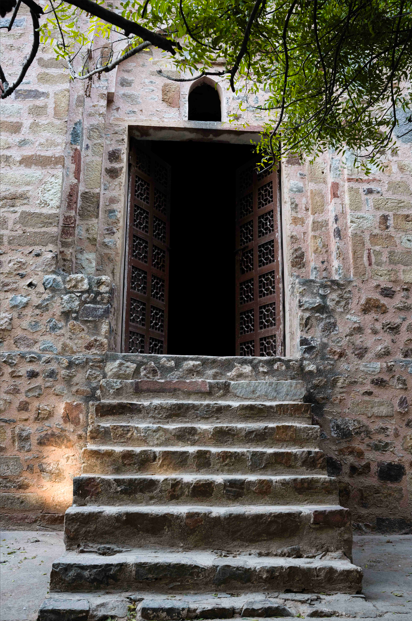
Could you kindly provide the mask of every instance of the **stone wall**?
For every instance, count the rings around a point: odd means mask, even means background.
[[[99,384],[104,372],[104,356],[108,347],[112,287],[108,277],[88,277],[82,274],[67,276],[44,272],[50,261],[40,256],[38,262],[23,259],[20,254],[16,258],[9,257],[4,266],[4,274],[10,278],[10,282],[25,270],[30,276],[31,287],[20,287],[16,293],[9,292],[8,309],[0,313],[0,477],[1,483],[0,506],[2,523],[16,527],[61,525],[63,512],[72,502],[72,477],[80,472],[80,454],[86,440],[89,405],[98,396]],[[38,249],[34,254],[42,255]]]
[[[55,524],[71,500],[71,477],[79,471],[79,452],[84,442],[90,400],[98,399],[98,384],[105,371],[106,352],[121,351],[121,308],[125,243],[129,137],[187,139],[200,128],[209,139],[238,142],[247,123],[250,135],[256,135],[263,120],[246,101],[236,123],[228,123],[229,113],[238,111],[238,99],[221,86],[223,122],[204,124],[186,121],[190,84],[166,81],[163,73],[174,70],[160,52],[150,48],[119,66],[116,72],[93,79],[92,83],[70,82],[62,61],[56,61],[49,48],[43,47],[23,83],[12,97],[1,102],[0,293],[0,472],[5,519],[14,523]],[[343,160],[330,152],[311,165],[292,157],[281,166],[282,216],[286,300],[287,356],[296,360],[293,372],[304,377],[316,417],[322,426],[331,472],[341,480],[341,502],[353,510],[355,522],[379,529],[404,530],[411,527],[412,412],[410,404],[412,361],[412,157],[407,135],[396,153],[389,153],[384,172],[374,171],[368,178],[353,169],[350,153]],[[23,6],[12,32],[1,31],[2,52],[8,73],[16,74],[15,58],[29,51],[31,27]]]
[[[407,297],[403,287],[381,287],[374,298],[365,297],[363,285],[352,280],[323,280],[299,279],[294,284],[295,299],[300,311],[300,346],[303,359],[307,361],[304,367],[308,401],[312,402],[315,419],[323,429],[323,447],[328,456],[329,474],[339,477],[341,503],[351,509],[354,522],[364,528],[382,531],[407,531],[411,530],[412,488],[411,466],[412,462],[412,411],[410,407],[410,394],[412,365],[411,350],[404,344],[408,334],[403,321],[388,321],[385,315],[396,312],[396,306],[404,308]]]
[[[330,473],[340,477],[341,485],[341,502],[352,509],[355,521],[373,528],[404,531],[411,528],[411,428],[412,422],[410,405],[412,342],[411,303],[412,257],[411,217],[412,209],[412,163],[409,137],[398,143],[398,152],[388,154],[383,173],[375,171],[368,177],[353,169],[351,156],[342,159],[328,153],[311,165],[290,159],[283,168],[283,210],[288,223],[285,235],[287,280],[289,284],[288,317],[292,335],[289,344],[289,352],[326,366],[321,378],[317,374],[309,388],[315,411],[324,432],[324,447],[330,457]]]

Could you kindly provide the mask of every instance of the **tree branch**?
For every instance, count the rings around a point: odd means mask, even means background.
[[[89,0],[67,0],[68,3],[77,7],[104,21],[113,25],[123,30],[128,34],[133,34],[155,46],[174,55],[176,49],[181,49],[180,43],[172,41],[137,24],[133,21],[127,19],[108,9]]]
[[[84,75],[80,75],[76,74],[72,65],[69,60],[69,67],[71,75],[74,79],[83,80],[89,79],[94,75],[100,73],[109,72],[122,62],[133,56],[151,45],[150,41],[146,41],[141,44],[131,50],[130,50],[116,60],[109,64],[101,67],[99,67]]]
[[[199,74],[193,77],[189,78],[176,78],[169,76],[165,75],[161,69],[157,70],[157,74],[162,76],[169,80],[177,82],[191,82],[206,76],[222,76],[230,72],[227,71],[213,72],[202,72]]]
[[[207,47],[209,48],[212,47],[202,42],[196,38],[190,29],[188,24],[184,13],[183,8],[182,0],[180,0],[179,3],[179,11],[185,26],[189,35],[195,42],[204,47]]]
[[[236,74],[238,70],[243,57],[246,53],[249,39],[251,34],[251,30],[255,19],[258,12],[261,4],[263,8],[267,0],[256,0],[248,21],[243,40],[241,47],[230,73],[230,83],[232,92],[235,92],[234,79]]]
[[[39,32],[39,19],[37,10],[30,9],[33,26],[33,43],[30,55],[22,67],[20,74],[16,81],[10,87],[6,79],[3,71],[0,66],[1,92],[1,99],[4,99],[12,94],[21,83],[23,80],[28,70],[36,56],[39,48],[40,37]],[[41,8],[33,2],[31,2],[37,9]],[[27,0],[23,0],[23,2],[28,5]]]
[[[284,79],[280,113],[275,128],[272,130],[270,138],[270,149],[273,160],[275,160],[275,156],[273,148],[273,140],[281,125],[283,119],[286,102],[285,100],[288,80],[289,64],[289,52],[287,44],[287,34],[290,20],[298,0],[293,0],[293,1],[287,13],[282,34],[282,42],[284,51],[285,63]]]

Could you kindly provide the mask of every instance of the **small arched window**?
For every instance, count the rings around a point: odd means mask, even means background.
[[[221,122],[221,107],[219,94],[217,88],[205,82],[204,82],[199,85],[194,87],[189,94],[189,112],[188,119],[195,121],[210,121]]]

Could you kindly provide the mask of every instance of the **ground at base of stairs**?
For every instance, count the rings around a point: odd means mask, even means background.
[[[354,543],[354,562],[364,569],[363,596],[344,595],[324,596],[305,594],[272,594],[262,606],[262,598],[256,594],[233,597],[223,594],[218,597],[205,598],[204,594],[191,598],[190,605],[197,600],[199,604],[190,614],[192,619],[245,617],[250,614],[253,619],[261,618],[262,614],[296,618],[306,618],[315,621],[322,618],[375,619],[412,621],[412,572],[409,564],[412,554],[412,536],[387,535],[379,536],[355,536]],[[0,621],[35,621],[39,608],[47,594],[51,563],[64,553],[63,533],[40,531],[3,531],[1,535],[1,575],[0,596],[1,600]],[[137,594],[129,594],[132,599],[117,595],[94,594],[92,598],[76,596],[77,601],[82,598],[84,603],[78,603],[73,610],[78,619],[82,609],[89,608],[89,621],[103,620],[109,601],[112,611],[112,620],[126,616],[128,606],[134,606],[133,597],[137,600],[141,599]],[[157,621],[163,613],[166,601],[168,610],[178,616],[185,605],[185,597],[156,597],[145,594],[144,602],[136,602],[137,608],[148,621]],[[64,621],[67,617],[51,615],[49,621]],[[59,596],[62,601],[71,598],[66,593]]]

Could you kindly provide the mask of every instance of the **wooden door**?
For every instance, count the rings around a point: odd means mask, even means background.
[[[278,200],[277,171],[256,172],[255,162],[250,162],[237,171],[236,219],[236,354],[242,356],[269,356],[282,355],[284,339],[283,330],[283,302],[281,262],[280,218]]]
[[[147,353],[158,354],[167,353],[168,298],[169,250],[170,227],[169,222],[170,196],[170,167],[159,158],[142,148],[138,141],[132,141],[130,164],[128,235],[126,279],[126,299],[124,351],[132,353]]]

